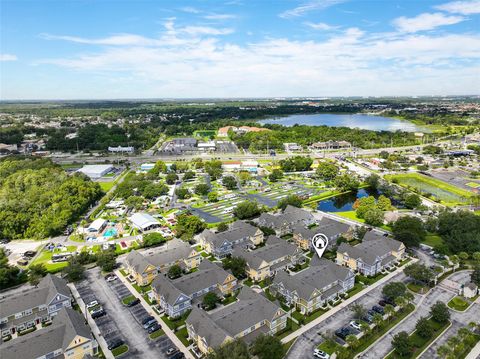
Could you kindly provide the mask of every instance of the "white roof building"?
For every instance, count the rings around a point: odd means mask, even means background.
[[[106,223],[106,220],[101,218],[98,218],[91,223],[88,228],[87,227],[88,232],[99,232],[102,230]]]
[[[156,228],[160,227],[160,223],[153,217],[150,214],[146,213],[142,213],[138,212],[140,213],[134,213],[129,219],[133,226],[138,229],[142,231],[147,231]]]
[[[99,178],[105,175],[111,171],[115,168],[111,165],[86,165],[84,166],[77,171],[83,173],[86,175],[91,178]]]

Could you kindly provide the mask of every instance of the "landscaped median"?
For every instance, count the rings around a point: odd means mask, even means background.
[[[156,339],[164,335],[166,333],[162,330],[164,329],[160,329],[154,332],[149,335],[149,338],[152,340]]]
[[[465,311],[470,305],[470,303],[462,297],[458,296],[457,296],[453,298],[448,302],[448,307],[458,311]]]
[[[129,349],[128,345],[124,344],[116,348],[111,350],[113,356],[114,355],[115,357],[122,356],[120,355],[127,353]]]
[[[445,323],[440,323],[430,318],[428,321],[432,329],[432,335],[429,337],[423,337],[419,335],[417,331],[415,331],[409,335],[409,341],[412,348],[411,352],[409,356],[401,355],[395,350],[389,353],[386,359],[411,359],[416,358],[425,351],[425,349],[432,343],[445,331],[450,327],[451,323],[449,320]]]
[[[415,306],[412,304],[408,304],[403,310],[399,310],[393,317],[383,321],[378,325],[367,331],[358,341],[354,346],[348,349],[349,358],[354,358],[358,354],[364,351],[377,341],[377,340],[394,327],[415,310]],[[342,350],[340,345],[336,342],[332,340],[326,340],[317,347],[328,354],[332,354],[337,351]]]

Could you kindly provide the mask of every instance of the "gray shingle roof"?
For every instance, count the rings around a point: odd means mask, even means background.
[[[281,258],[288,255],[294,255],[297,250],[297,245],[290,243],[275,236],[269,236],[264,247],[261,247],[253,251],[248,251],[243,249],[237,248],[233,251],[233,256],[241,257],[245,259],[250,267],[254,269],[258,269],[263,261],[270,263],[273,261]]]
[[[254,236],[258,229],[258,228],[247,223],[242,221],[235,221],[229,228],[229,229],[223,232],[215,233],[207,229],[202,232],[201,236],[203,236],[206,241],[212,243],[216,247],[220,246],[226,241],[233,242],[242,238]]]
[[[295,225],[301,222],[305,221],[309,222],[314,220],[312,213],[303,209],[288,205],[281,215],[274,215],[266,213],[263,213],[259,218],[258,222],[262,225],[272,228],[279,228],[288,225]]]
[[[266,320],[271,321],[279,310],[284,314],[283,310],[260,294],[256,293],[248,287],[243,287],[238,297],[238,301],[219,310],[211,314],[207,314],[199,309],[195,308],[186,320],[187,324],[193,325],[197,334],[206,338],[208,344],[212,347],[216,347],[222,344],[225,339],[229,336],[232,338],[261,321]]]
[[[48,305],[57,294],[61,294],[70,298],[70,291],[67,286],[67,282],[59,277],[49,274],[43,278],[38,285],[37,288],[33,288],[25,292],[18,293],[0,300],[0,318],[4,318],[19,312],[42,305]]]
[[[347,253],[351,258],[360,259],[366,264],[373,265],[378,257],[385,256],[393,250],[399,250],[402,244],[401,242],[381,236],[381,235],[372,234],[367,237],[359,244],[355,246],[352,246],[346,243],[342,243],[339,247],[337,251],[341,253]]]
[[[89,327],[84,323],[84,319],[81,314],[69,308],[62,308],[54,318],[51,326],[38,330],[5,343],[0,346],[0,357],[3,359],[24,359],[37,358],[59,349],[65,350],[77,335],[92,339],[91,333]]]

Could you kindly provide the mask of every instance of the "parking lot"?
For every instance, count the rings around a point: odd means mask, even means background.
[[[104,308],[107,313],[107,315],[97,319],[96,322],[107,343],[116,338],[123,339],[129,347],[128,353],[121,358],[142,358],[155,359],[167,357],[165,353],[167,349],[174,346],[170,339],[165,335],[153,340],[150,339],[146,330],[144,330],[141,324],[142,320],[150,315],[140,303],[129,308],[122,304],[121,299],[133,294],[118,280],[111,282],[107,282],[101,274],[98,268],[87,271],[87,278],[76,285],[78,292],[86,304],[93,300],[97,300]],[[139,298],[139,293],[135,295]]]

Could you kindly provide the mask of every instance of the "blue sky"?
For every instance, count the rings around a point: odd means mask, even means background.
[[[56,1],[0,0],[0,99],[84,99],[228,97],[359,96],[459,95],[480,93],[480,0],[455,1],[403,0],[307,0],[141,1],[68,0]]]

